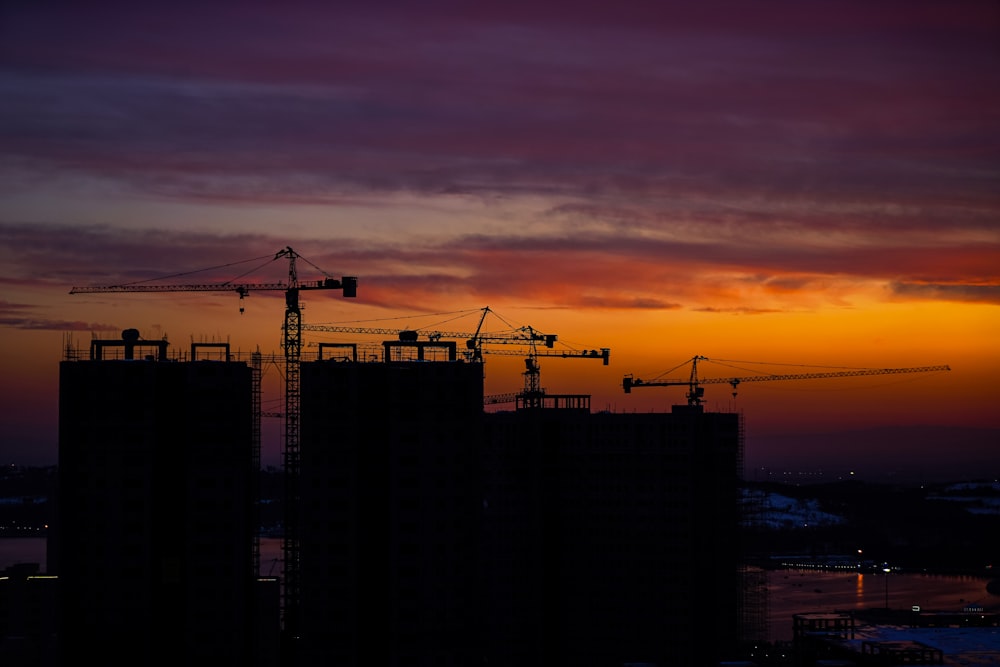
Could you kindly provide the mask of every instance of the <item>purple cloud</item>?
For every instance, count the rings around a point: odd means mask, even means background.
[[[150,10],[126,5],[44,11],[28,6],[5,10],[0,30],[1,196],[107,191],[116,197],[193,206],[348,206],[374,211],[402,193],[430,212],[443,197],[498,211],[497,218],[517,221],[508,230],[469,226],[445,238],[419,228],[405,239],[339,236],[334,251],[320,232],[293,234],[333,272],[364,273],[368,297],[385,306],[407,302],[417,293],[482,297],[513,289],[561,303],[620,308],[705,307],[700,286],[721,274],[784,296],[820,289],[840,278],[911,284],[993,285],[998,262],[1000,54],[995,45],[996,8],[975,2],[860,5],[777,3],[769,13],[734,2],[682,7],[649,2],[611,9],[600,3],[533,5],[507,2],[502,9],[432,2],[420,7],[317,6],[275,9],[253,4],[235,9],[179,4]],[[17,248],[0,280],[19,286],[26,276],[55,285],[137,281],[271,254],[287,242],[276,234],[246,234],[236,215],[201,234],[172,232],[163,223],[105,228],[71,212],[65,220],[0,217],[0,240]],[[934,298],[968,299],[968,291],[937,289]],[[922,298],[932,290],[898,287],[897,297]],[[399,268],[421,266],[418,278]]]
[[[890,284],[889,288],[894,296],[904,299],[955,301],[990,303],[1000,305],[1000,284],[932,284],[897,282]]]
[[[659,8],[653,3],[613,13],[597,4],[546,11],[512,5],[497,13],[447,5],[373,14],[359,7],[299,10],[161,8],[154,16],[127,7],[34,14],[29,8],[10,12],[5,51],[5,150],[18,169],[41,174],[79,171],[150,193],[177,198],[291,202],[333,202],[365,192],[598,195],[613,200],[754,192],[766,199],[902,201],[912,197],[945,199],[956,188],[995,207],[995,156],[998,56],[983,22],[991,13],[979,4],[861,8],[780,5],[767,17],[730,3],[704,10]]]

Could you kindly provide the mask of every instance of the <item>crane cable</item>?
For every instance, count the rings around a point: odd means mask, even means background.
[[[729,366],[724,362],[750,364],[755,364],[773,366],[784,366],[808,368],[833,368],[845,370],[866,370],[874,367],[835,366],[831,365],[821,365],[799,364],[772,362],[738,360],[718,359],[714,358],[704,358],[704,360]],[[762,372],[735,366],[730,367],[751,372]]]
[[[270,261],[274,261],[272,257],[268,256],[262,256],[210,267],[151,278],[124,283],[120,286],[126,286],[135,285],[184,276],[190,275],[203,272],[226,268],[254,261],[258,261],[262,259],[267,259]],[[260,268],[261,265],[237,277],[238,278]],[[235,279],[225,282],[231,282]]]

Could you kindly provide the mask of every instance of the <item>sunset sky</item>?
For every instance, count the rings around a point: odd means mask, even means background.
[[[358,276],[357,299],[324,292],[305,293],[303,320],[311,324],[467,330],[485,306],[512,324],[555,334],[572,349],[611,348],[610,362],[542,358],[541,384],[550,393],[591,393],[594,410],[663,411],[684,400],[684,387],[649,387],[624,394],[623,376],[685,378],[697,354],[701,377],[949,365],[949,372],[744,384],[734,400],[729,385],[706,385],[706,407],[745,412],[749,463],[779,466],[807,451],[806,436],[880,427],[916,426],[938,438],[917,453],[897,438],[864,443],[884,456],[943,458],[979,453],[998,462],[1000,355],[1000,5],[996,2],[819,2],[191,3],[4,3],[0,16],[0,451],[3,462],[37,464],[57,461],[58,365],[68,340],[85,350],[92,336],[115,337],[132,326],[183,351],[194,340],[230,341],[234,349],[279,354],[284,300],[281,292],[253,292],[240,315],[237,295],[206,293],[69,295],[71,287],[165,279],[176,284],[237,279],[285,280],[287,260],[267,261],[288,245],[301,254],[299,278]],[[522,385],[520,358],[486,357],[487,393],[515,391]],[[263,461],[278,463],[279,438],[269,425]],[[308,333],[307,342],[346,338]]]

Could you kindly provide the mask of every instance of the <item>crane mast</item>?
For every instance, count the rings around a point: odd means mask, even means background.
[[[534,340],[531,340],[526,354],[523,350],[497,349],[487,349],[483,351],[487,354],[514,356],[525,356],[525,370],[522,374],[524,378],[522,393],[518,394],[506,394],[487,397],[486,403],[498,403],[519,400],[524,407],[541,407],[542,401],[546,391],[541,387],[539,357],[581,358],[602,360],[604,366],[609,364],[610,348],[575,351],[545,350],[538,350]]]
[[[689,405],[699,405],[703,402],[704,388],[700,385],[711,384],[731,384],[734,397],[740,383],[755,382],[797,380],[881,375],[924,372],[950,371],[950,367],[946,365],[904,368],[866,368],[841,371],[797,373],[793,374],[766,374],[737,377],[723,377],[704,379],[699,379],[697,369],[697,361],[710,361],[706,356],[696,356],[689,360],[691,364],[689,379],[672,379],[647,381],[628,375],[624,376],[622,385],[625,393],[631,393],[632,389],[642,387],[688,386],[687,398]]]
[[[282,331],[282,343],[285,365],[285,396],[283,454],[285,482],[285,522],[282,541],[285,566],[284,571],[284,630],[290,638],[298,635],[299,596],[301,592],[299,514],[300,494],[299,485],[300,463],[300,369],[303,328],[299,296],[302,291],[338,289],[349,299],[357,296],[357,277],[345,276],[338,280],[327,275],[317,281],[299,281],[296,262],[301,256],[288,245],[274,254],[269,262],[284,258],[288,260],[287,282],[243,282],[229,281],[217,283],[165,284],[128,283],[115,285],[72,287],[70,294],[133,292],[148,293],[183,292],[236,292],[240,298],[240,313],[244,312],[244,300],[252,291],[282,291],[285,295],[285,310]],[[255,406],[254,422],[259,422],[259,405]],[[259,433],[259,423],[254,427]]]

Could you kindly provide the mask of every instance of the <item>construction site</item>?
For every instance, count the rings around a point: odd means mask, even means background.
[[[302,320],[300,293],[322,289],[357,298],[358,277],[298,279],[297,252],[285,247],[272,259],[288,261],[288,279],[281,282],[149,283],[72,288],[74,294],[191,291],[236,293],[241,301],[254,290],[283,291],[282,355],[234,353],[227,342],[194,342],[180,350],[128,328],[117,338],[93,338],[83,350],[67,340],[60,368],[60,492],[50,545],[50,570],[60,579],[58,635],[62,646],[86,647],[111,659],[182,659],[195,655],[224,664],[340,665],[719,664],[767,635],[767,597],[763,574],[744,561],[739,526],[759,508],[740,493],[745,435],[741,413],[705,410],[702,385],[796,379],[941,370],[947,366],[701,379],[696,355],[684,377],[621,380],[624,393],[647,387],[684,385],[687,400],[668,411],[638,414],[591,410],[590,395],[550,393],[540,383],[541,362],[558,358],[588,359],[608,365],[609,347],[566,348],[557,335],[527,326],[485,327],[492,309],[482,308],[474,331],[306,324]],[[281,572],[274,576],[260,566],[259,482],[262,421],[280,418],[284,483]],[[497,395],[485,392],[484,367],[491,354],[523,357],[522,389]],[[280,364],[284,374],[280,409],[265,408],[261,378],[267,364]]]

